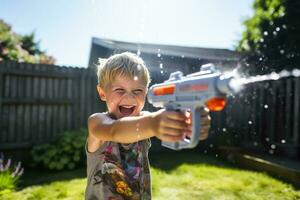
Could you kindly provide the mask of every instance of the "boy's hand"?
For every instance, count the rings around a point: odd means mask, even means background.
[[[201,125],[200,136],[199,140],[204,140],[208,138],[208,135],[211,122],[211,118],[209,114],[209,109],[206,107],[202,107],[201,110],[201,121],[200,119]],[[192,117],[190,113],[191,112],[187,112],[186,117],[187,115],[187,123],[192,125]],[[190,137],[192,133],[192,129],[187,135],[189,137]]]
[[[164,109],[162,109],[158,111],[153,113],[153,127],[155,134],[155,136],[159,138],[161,140],[167,142],[176,142],[182,140],[187,135],[191,134],[191,126],[188,122],[188,117],[184,113],[173,111],[167,111]]]

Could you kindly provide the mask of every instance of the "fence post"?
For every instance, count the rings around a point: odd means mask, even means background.
[[[300,97],[300,80],[298,77],[293,80],[295,80],[295,84],[294,93],[295,94],[294,99],[294,112],[293,135],[293,143],[296,145],[300,145],[299,140],[299,123],[298,125],[299,119],[299,113],[300,109],[299,105]]]
[[[5,66],[3,62],[0,62],[0,119],[2,119],[2,104],[3,92],[4,82],[3,69]],[[4,120],[0,120],[0,130],[4,129],[3,128],[2,125],[2,121]]]

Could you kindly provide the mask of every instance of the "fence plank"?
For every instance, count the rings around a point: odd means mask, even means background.
[[[4,129],[3,118],[4,120],[3,108],[2,101],[4,94],[4,87],[5,81],[3,72],[4,70],[4,66],[5,66],[4,64],[0,62],[0,130],[2,130]],[[3,132],[1,131],[0,132],[0,138],[3,137],[5,137]]]
[[[291,134],[292,134],[291,127],[292,122],[291,117],[293,113],[292,106],[292,96],[293,98],[292,91],[292,79],[288,79],[286,80],[285,97],[285,103],[286,101],[285,108],[285,126],[284,128],[285,132],[284,137],[282,137],[280,142],[283,143],[282,141],[287,141],[287,138],[290,138]],[[288,114],[289,113],[291,114]]]
[[[275,117],[277,108],[276,105],[277,87],[277,83],[275,82],[271,82],[270,95],[269,97],[270,101],[269,106],[270,104],[270,110],[268,118],[269,118],[270,122],[269,124],[268,122],[268,133],[270,141],[270,142],[274,142],[275,136],[275,129],[274,127],[276,126]]]
[[[293,138],[292,143],[296,145],[296,144],[300,146],[299,144],[300,144],[299,138],[300,130],[299,126],[300,122],[299,114],[300,110],[300,78],[298,77],[296,78],[294,78],[294,82],[295,86],[294,91],[294,107],[293,126]]]
[[[81,82],[80,80],[81,85],[80,90],[81,96],[80,101],[80,105],[81,121],[81,126],[84,126],[85,124],[84,120],[86,113],[86,106],[83,105],[87,105],[86,100],[85,102],[86,98],[86,86],[85,82],[86,78],[84,77],[86,77],[86,73],[83,73],[81,77]]]

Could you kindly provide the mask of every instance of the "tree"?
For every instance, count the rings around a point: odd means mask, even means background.
[[[250,64],[248,72],[263,73],[274,71],[278,72],[283,69],[287,69],[300,68],[300,0],[255,0],[253,7],[255,11],[254,16],[244,22],[246,29],[243,33],[236,50],[241,52],[245,52],[247,56],[245,60]]]
[[[11,60],[19,62],[37,63],[46,64],[54,64],[55,60],[52,56],[46,55],[45,51],[40,50],[39,42],[35,42],[35,37],[34,33],[27,35],[22,36],[22,35],[14,33],[11,29],[11,26],[6,23],[2,20],[0,20],[0,62],[6,60]]]

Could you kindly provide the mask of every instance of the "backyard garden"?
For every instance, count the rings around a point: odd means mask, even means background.
[[[280,200],[287,199],[293,200],[300,199],[300,189],[282,180],[277,177],[273,177],[265,173],[245,170],[238,167],[220,158],[212,152],[203,151],[199,150],[167,151],[163,153],[150,153],[150,157],[152,181],[152,193],[154,200],[174,199],[180,200],[185,199],[193,200],[200,199],[226,199],[230,200],[239,199],[276,199]],[[59,199],[83,199],[86,183],[86,171],[84,162],[85,158],[82,150],[84,145],[84,130],[73,132],[69,132],[52,144],[42,145],[37,147],[32,150],[33,161],[34,165],[25,169],[23,174],[22,166],[15,166],[9,163],[5,158],[1,160],[0,187],[0,199],[5,200],[16,199],[20,200]],[[46,146],[49,151],[42,151]],[[62,145],[66,147],[58,151]]]

